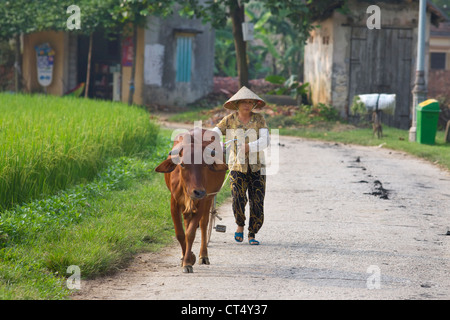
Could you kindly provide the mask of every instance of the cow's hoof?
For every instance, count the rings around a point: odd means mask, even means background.
[[[194,265],[196,262],[196,258],[195,254],[191,251],[190,259],[191,257],[190,261],[186,262],[189,263],[191,263],[189,264]],[[180,259],[181,266],[183,266],[183,262],[184,258],[183,255]]]
[[[183,269],[183,273],[193,273],[193,267],[189,265],[190,266],[184,266]]]
[[[191,251],[191,263],[193,266],[196,262],[196,258],[195,254]]]
[[[200,261],[199,264],[210,265],[210,262],[208,257],[200,257]]]

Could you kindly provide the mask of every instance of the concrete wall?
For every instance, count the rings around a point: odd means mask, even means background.
[[[333,24],[333,40],[336,44],[333,51],[332,80],[331,88],[332,87],[331,99],[328,103],[338,109],[342,117],[347,117],[349,101],[348,96],[349,80],[350,57],[351,29],[347,24],[347,18],[335,11],[332,18]]]
[[[214,57],[214,30],[208,25],[203,25],[200,21],[180,18],[177,14],[164,20],[157,17],[150,17],[145,31],[144,40],[144,48],[143,52],[146,61],[144,65],[145,72],[144,79],[143,100],[144,104],[154,104],[174,106],[184,106],[203,97],[212,91],[213,87]],[[177,46],[176,33],[176,29],[184,29],[187,33],[199,31],[193,35],[192,48],[191,81],[188,83],[180,82],[176,82],[176,50]]]
[[[305,45],[304,64],[304,81],[310,83],[311,93],[311,97],[314,104],[321,103],[330,103],[332,95],[332,73],[334,40],[333,33],[333,19],[328,19],[321,22],[321,28],[314,29],[311,33],[306,46]]]
[[[145,30],[142,28],[138,28],[137,38],[136,59],[135,79],[134,80],[135,91],[133,95],[133,104],[143,105],[145,102],[143,98],[145,89],[144,86],[144,38]],[[129,90],[129,83],[131,76],[132,66],[122,66],[121,93],[121,101],[128,104]]]
[[[431,70],[430,72],[428,92],[428,98],[432,98],[435,99],[441,96],[444,96],[450,99],[450,70]]]

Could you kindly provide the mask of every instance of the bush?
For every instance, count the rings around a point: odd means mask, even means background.
[[[310,117],[312,118],[316,118],[316,120],[321,121],[336,121],[340,119],[339,115],[338,110],[331,106],[326,104],[320,103],[319,102],[316,106],[306,105],[302,106],[303,111]]]
[[[312,125],[320,123],[331,123],[340,120],[338,111],[334,107],[320,103],[315,106],[307,105],[303,105],[299,108],[290,106],[289,107],[277,106],[279,107],[269,106],[270,110],[269,114],[265,109],[265,116],[268,126],[272,128],[300,127]]]
[[[438,128],[445,130],[448,121],[450,121],[450,97],[444,96],[440,96],[436,98],[439,102],[441,112],[440,113],[439,117]]]

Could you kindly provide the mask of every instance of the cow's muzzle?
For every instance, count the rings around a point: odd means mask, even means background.
[[[204,198],[206,195],[206,190],[202,189],[196,189],[191,193],[190,197],[195,200],[199,200]]]

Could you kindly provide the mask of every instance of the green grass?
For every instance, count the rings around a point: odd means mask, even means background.
[[[110,165],[91,183],[62,191],[51,197],[41,200],[32,201],[2,213],[0,219],[0,299],[63,299],[69,297],[70,291],[66,286],[67,268],[72,264],[80,268],[82,278],[90,278],[113,271],[126,262],[134,254],[141,251],[155,250],[172,239],[172,224],[169,207],[169,194],[164,182],[163,175],[155,173],[154,168],[165,156],[170,147],[166,137],[150,158],[121,158],[110,161]]]
[[[203,120],[207,120],[210,116],[206,113],[210,110],[209,108],[199,107],[195,107],[193,108],[189,108],[189,111],[179,113],[172,115],[168,118],[168,121],[177,122],[191,122]]]
[[[112,272],[126,265],[134,255],[140,252],[154,251],[173,241],[174,235],[170,211],[170,194],[164,182],[164,175],[154,172],[154,168],[165,158],[172,145],[170,140],[171,130],[161,130],[151,153],[144,157],[121,157],[108,160],[108,166],[100,172],[94,181],[64,190],[50,197],[32,201],[2,212],[0,216],[0,300],[35,299],[69,299],[72,292],[66,285],[67,278],[72,274],[67,273],[67,268],[72,265],[79,266],[82,280],[92,278]],[[224,201],[229,195],[228,183],[219,195],[219,203]]]
[[[154,145],[157,132],[157,126],[150,122],[147,111],[137,107],[130,107],[122,103],[40,95],[16,95],[0,93],[0,209],[10,208],[14,205],[64,189],[75,184],[91,180],[106,163],[106,158],[132,155],[148,151],[149,146]]]
[[[324,127],[303,128],[289,129],[280,128],[280,134],[330,141],[368,146],[380,146],[394,150],[399,150],[427,160],[450,170],[450,143],[445,143],[443,131],[438,131],[436,137],[436,144],[432,145],[420,144],[416,142],[409,142],[409,134],[408,130],[402,130],[390,127],[383,126],[384,137],[380,139],[372,136],[372,129],[366,128],[338,130],[334,131],[333,128],[336,126],[329,125]]]

